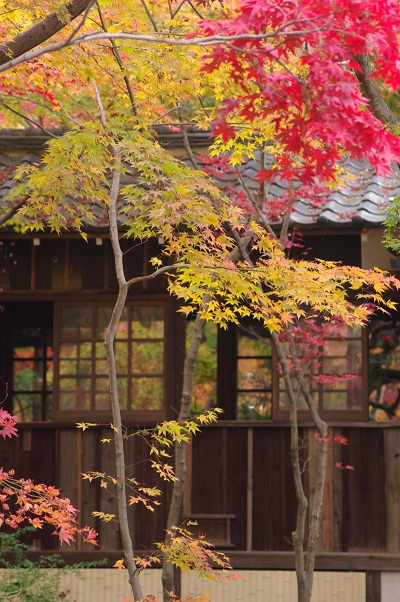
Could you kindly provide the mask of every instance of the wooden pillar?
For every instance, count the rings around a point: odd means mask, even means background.
[[[384,432],[385,474],[385,494],[386,516],[386,551],[396,553],[400,552],[400,430],[397,428],[387,428]]]
[[[366,602],[381,602],[381,573],[377,571],[368,571],[366,575]]]

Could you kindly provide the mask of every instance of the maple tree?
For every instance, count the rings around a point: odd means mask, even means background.
[[[89,527],[80,527],[77,521],[77,511],[72,505],[69,499],[60,497],[60,490],[54,487],[34,482],[29,479],[16,478],[14,470],[4,471],[1,467],[0,472],[0,528],[3,524],[14,529],[25,523],[29,524],[36,528],[41,529],[45,523],[52,526],[61,543],[69,543],[77,536],[82,537],[84,541],[97,545],[97,533]],[[18,419],[5,410],[0,408],[0,436],[5,439],[18,436],[17,425]]]
[[[290,401],[292,432],[292,453],[300,518],[294,536],[301,602],[309,600],[323,494],[328,429],[316,410],[304,372],[296,366],[295,324],[311,310],[328,321],[339,314],[348,326],[365,323],[371,308],[363,302],[371,298],[378,304],[386,288],[397,283],[379,272],[320,262],[292,261],[285,252],[292,203],[301,195],[320,205],[341,174],[337,164],[346,155],[367,159],[383,174],[400,154],[400,141],[372,115],[358,85],[367,67],[362,57],[373,57],[373,75],[387,85],[397,85],[399,72],[398,1],[262,2],[247,0],[235,6],[153,5],[114,2],[113,6],[97,7],[97,15],[87,12],[77,26],[61,11],[40,39],[33,37],[26,45],[18,35],[11,41],[8,33],[29,25],[37,8],[21,2],[21,23],[12,15],[2,33],[5,51],[0,59],[2,123],[29,123],[43,129],[67,124],[72,131],[51,143],[44,159],[44,169],[30,168],[19,171],[26,178],[7,199],[2,222],[18,209],[31,228],[82,229],[83,220],[93,220],[92,198],[107,209],[119,283],[119,295],[106,340],[110,368],[117,455],[123,454],[113,339],[129,287],[138,280],[126,281],[123,270],[117,220],[117,211],[124,211],[129,235],[142,240],[161,235],[165,240],[162,259],[155,257],[153,277],[170,272],[170,291],[185,302],[184,312],[198,311],[192,345],[186,362],[181,422],[189,412],[195,357],[205,319],[224,325],[250,315],[268,327],[277,348]],[[204,175],[177,162],[153,140],[152,130],[159,122],[181,130],[193,167],[199,165],[187,141],[186,122],[215,128],[212,155],[229,154],[210,163],[210,169],[232,169],[240,177],[240,163],[260,154],[259,193],[233,191],[232,200],[227,200]],[[315,422],[321,447],[318,486],[311,518],[307,560],[304,567],[304,539],[307,502],[301,481],[297,428],[298,395],[303,395]],[[287,195],[276,204],[268,196],[268,184],[278,173],[292,184]],[[127,514],[123,459],[118,468],[120,520]],[[120,175],[135,170],[139,175],[137,183],[121,188]],[[70,3],[71,19],[91,7],[91,2]],[[133,556],[126,527],[122,527],[125,553],[129,565]],[[184,468],[181,446],[176,453],[181,472],[177,487],[182,487]],[[284,221],[279,239],[270,225],[276,217]],[[58,30],[58,39],[46,47],[33,49]],[[279,330],[292,348],[291,363],[280,338]],[[134,564],[129,571],[132,585],[138,581]],[[359,304],[355,306],[347,295],[351,288]],[[273,155],[273,166],[267,169],[266,155]],[[137,600],[141,591],[136,584],[133,595]],[[54,6],[43,5],[43,15]],[[203,59],[204,47],[212,47]],[[61,65],[55,50],[64,58]]]

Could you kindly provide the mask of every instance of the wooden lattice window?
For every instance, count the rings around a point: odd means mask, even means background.
[[[366,385],[363,370],[363,356],[365,361],[366,354],[365,337],[361,327],[351,328],[344,323],[337,327],[335,332],[326,338],[322,345],[317,348],[317,354],[311,362],[301,358],[301,346],[298,352],[300,356],[300,363],[304,378],[311,382],[311,390],[314,402],[325,419],[366,419]],[[289,413],[289,401],[282,374],[277,371],[274,398],[274,418],[287,418]],[[299,417],[309,418],[309,414],[303,397],[299,395]],[[293,383],[295,390],[298,385],[297,378]],[[342,380],[339,375],[345,376]],[[338,378],[335,382],[335,374]]]
[[[69,413],[109,412],[109,384],[104,342],[105,333],[112,311],[111,306],[99,304],[89,306],[73,305],[59,305],[56,314],[56,382],[57,416],[62,417]],[[147,303],[143,305],[131,304],[126,306],[117,330],[115,349],[120,404],[122,411],[155,416],[163,411],[164,401],[164,304]]]
[[[12,328],[12,347],[13,351],[12,364],[12,370],[13,376],[11,393],[13,413],[22,422],[45,421],[51,419],[52,407],[53,361],[52,334],[51,329],[42,325],[28,327],[24,326]]]

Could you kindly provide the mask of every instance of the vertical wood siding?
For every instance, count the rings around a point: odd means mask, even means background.
[[[223,425],[204,428],[202,434],[193,439],[191,466],[185,504],[192,516],[200,515],[203,521],[225,521],[230,530],[230,537],[226,547],[238,551],[291,551],[291,535],[295,522],[295,501],[289,451],[289,428]],[[349,438],[349,446],[336,445],[332,448],[327,479],[327,493],[320,539],[319,552],[379,552],[400,553],[400,430],[355,427],[332,430]],[[0,464],[6,469],[15,468],[16,475],[61,487],[62,494],[70,498],[79,511],[83,523],[100,530],[101,550],[118,550],[120,546],[119,533],[115,523],[104,524],[91,516],[93,509],[114,514],[116,505],[113,492],[100,488],[98,483],[81,480],[80,474],[92,470],[108,474],[113,472],[113,444],[101,443],[100,439],[111,435],[103,429],[91,429],[83,433],[73,427],[49,427],[21,427],[19,438],[0,442]],[[139,482],[158,486],[163,492],[162,504],[153,514],[138,506],[129,507],[131,515],[136,517],[135,549],[148,549],[163,538],[169,487],[149,468],[147,444],[140,438],[134,437],[126,441],[127,461],[130,472]],[[42,540],[42,549],[56,549],[57,543],[50,533],[39,531],[34,538]],[[304,457],[307,458],[307,444],[313,432],[303,428]],[[341,470],[334,467],[337,461],[354,466],[354,470]],[[311,493],[314,485],[310,475],[306,480]],[[77,550],[92,549],[85,545],[77,544]],[[307,466],[312,466],[314,460],[312,452]]]

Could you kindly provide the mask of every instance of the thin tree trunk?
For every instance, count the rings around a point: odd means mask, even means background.
[[[193,391],[194,377],[194,370],[199,348],[201,343],[205,324],[205,320],[197,314],[194,325],[194,330],[192,335],[189,349],[185,359],[184,370],[183,387],[178,420],[182,422],[190,418],[190,410]],[[175,474],[178,480],[174,482],[173,487],[166,527],[167,531],[173,526],[178,525],[180,519],[185,481],[185,477],[187,469],[186,464],[186,443],[176,443],[175,448]],[[168,602],[172,599],[170,593],[176,590],[174,571],[173,565],[164,558],[162,570],[162,577],[164,597],[164,601]],[[167,534],[165,541],[167,545],[171,537]]]
[[[310,602],[312,593],[316,548],[321,522],[326,473],[327,451],[327,425],[321,418],[315,405],[308,386],[301,372],[296,372],[297,389],[294,390],[285,352],[277,334],[273,332],[272,337],[277,350],[290,403],[290,416],[291,438],[290,444],[292,467],[295,485],[297,507],[296,530],[292,533],[295,556],[295,560],[298,589],[298,602]],[[300,394],[303,396],[309,408],[321,441],[318,447],[317,474],[315,493],[308,524],[308,535],[306,543],[305,533],[308,507],[308,501],[304,491],[302,476],[303,471],[300,462],[299,438],[297,416],[297,405]],[[291,340],[291,353],[294,362],[299,363],[293,340]]]
[[[116,365],[114,349],[114,344],[117,326],[120,320],[124,308],[129,286],[125,277],[123,263],[123,257],[119,241],[116,206],[119,189],[121,155],[118,148],[114,146],[114,153],[116,164],[113,173],[112,187],[110,197],[110,203],[108,211],[109,217],[109,226],[118,283],[118,295],[106,333],[105,342],[109,373],[110,387],[110,396],[113,419],[113,425],[116,460],[118,518],[121,534],[124,556],[134,600],[141,600],[143,596],[139,578],[139,573],[134,558],[131,532],[128,521],[126,483],[126,475],[122,425],[117,383]]]

